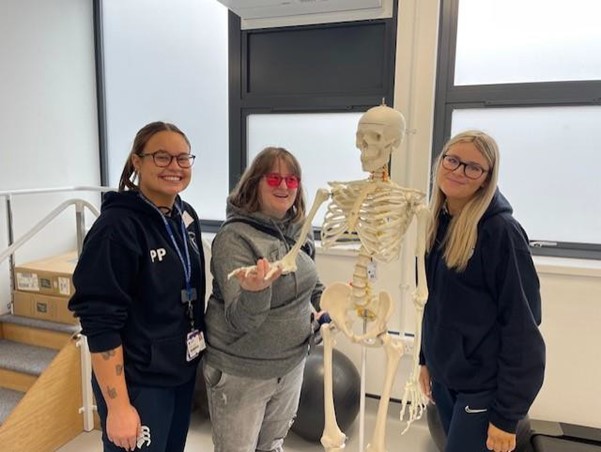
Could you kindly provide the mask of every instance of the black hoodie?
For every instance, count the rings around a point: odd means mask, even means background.
[[[517,421],[524,417],[542,385],[545,365],[545,345],[538,328],[541,321],[541,304],[538,277],[530,254],[527,235],[512,215],[512,207],[498,190],[478,225],[478,237],[475,248],[466,268],[462,273],[448,268],[444,260],[441,244],[451,219],[448,213],[440,212],[436,244],[426,258],[426,266],[429,294],[424,317],[422,360],[427,366],[433,379],[450,389],[461,392],[496,391],[495,399],[489,408],[490,422],[504,431],[515,432]]]
[[[76,291],[68,306],[79,318],[91,352],[103,352],[123,345],[125,373],[128,382],[152,386],[173,386],[185,383],[193,377],[199,359],[186,362],[186,336],[192,330],[186,304],[181,302],[181,292],[185,287],[184,268],[162,218],[162,214],[135,191],[119,193],[113,192],[105,194],[101,214],[87,235],[73,278]],[[191,264],[191,286],[197,290],[197,298],[194,304],[194,327],[204,332],[204,305],[205,283],[204,260],[199,220],[193,209],[178,197],[175,202],[182,212],[181,216],[175,207],[170,215],[164,216],[170,224],[177,244],[184,256],[180,219],[184,221]]]

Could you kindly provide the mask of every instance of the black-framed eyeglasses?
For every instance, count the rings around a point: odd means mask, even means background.
[[[162,168],[164,167],[168,167],[174,159],[175,159],[179,167],[184,168],[188,168],[192,167],[196,157],[195,155],[184,153],[177,155],[172,155],[165,151],[160,150],[152,153],[147,153],[139,154],[140,157],[146,157],[150,156],[153,160],[155,165]]]
[[[443,155],[441,163],[444,168],[450,171],[455,171],[458,167],[463,166],[463,172],[466,177],[474,180],[480,178],[483,174],[488,172],[489,170],[483,168],[479,165],[474,163],[464,162],[460,160],[460,159],[453,155],[446,154]]]

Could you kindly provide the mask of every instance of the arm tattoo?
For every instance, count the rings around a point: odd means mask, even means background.
[[[102,356],[104,360],[108,360],[116,354],[115,350],[111,350],[103,352],[102,351],[101,356]]]
[[[122,374],[123,370],[123,365],[121,364],[117,364],[115,368],[116,372],[116,375],[119,376]]]
[[[115,399],[117,396],[117,389],[109,386],[107,386],[107,394],[110,399]]]

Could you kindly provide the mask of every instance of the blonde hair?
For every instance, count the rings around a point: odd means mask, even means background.
[[[430,252],[435,245],[439,223],[438,218],[440,213],[446,203],[446,196],[439,187],[437,176],[444,156],[452,146],[458,143],[472,143],[479,151],[486,160],[489,166],[484,186],[477,190],[473,196],[465,205],[459,213],[453,216],[441,245],[444,249],[444,258],[448,267],[460,271],[464,271],[472,254],[478,237],[477,232],[478,223],[488,208],[497,188],[499,160],[500,156],[497,143],[492,137],[482,131],[474,130],[468,130],[454,136],[446,143],[433,166],[433,183],[430,207],[433,218],[429,225],[427,243],[427,248]]]
[[[296,158],[286,149],[279,147],[267,147],[256,156],[251,164],[245,171],[227,199],[233,205],[246,211],[252,213],[260,210],[259,184],[263,176],[271,172],[275,163],[280,160],[286,163],[291,173],[299,178],[299,185],[294,203],[290,209],[293,214],[293,222],[303,221],[305,214],[305,203],[302,185],[302,177],[300,164]]]

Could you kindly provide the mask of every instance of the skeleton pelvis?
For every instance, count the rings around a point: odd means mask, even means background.
[[[328,312],[335,325],[348,336],[355,339],[360,339],[374,338],[382,333],[387,331],[387,324],[394,310],[392,298],[388,292],[384,291],[379,292],[378,296],[373,296],[366,302],[362,299],[360,305],[356,303],[352,296],[352,289],[350,285],[340,282],[334,282],[325,289],[322,295],[320,303],[322,309]],[[366,333],[357,335],[352,332],[352,326],[356,319],[366,320],[370,323]]]

